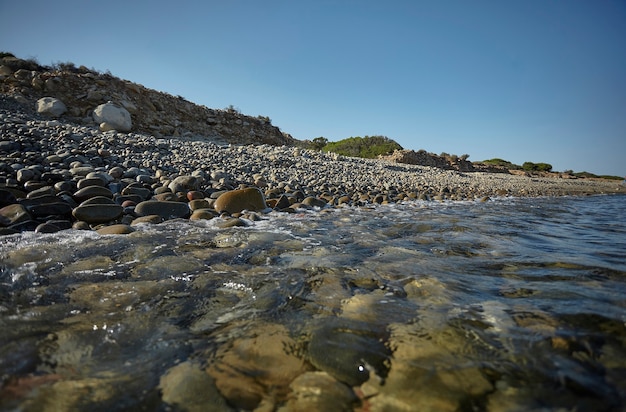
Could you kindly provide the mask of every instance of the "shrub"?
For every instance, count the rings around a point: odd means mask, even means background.
[[[522,166],[522,169],[526,171],[537,171],[550,172],[552,169],[552,165],[546,163],[542,163],[524,162]]]
[[[492,158],[494,159],[485,160],[481,162],[476,162],[488,165],[498,166],[513,170],[518,170],[522,168],[521,166],[511,163],[513,162],[508,161],[498,158]]]
[[[334,152],[346,156],[368,158],[374,158],[380,155],[392,154],[394,150],[402,150],[402,147],[395,141],[385,136],[369,136],[361,137],[357,136],[344,139],[340,141],[327,143],[321,150],[328,152]]]

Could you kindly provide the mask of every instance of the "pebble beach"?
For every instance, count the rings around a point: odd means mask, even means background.
[[[497,173],[451,171],[430,167],[356,158],[287,146],[222,144],[203,137],[156,137],[144,134],[111,131],[103,132],[96,128],[53,120],[20,109],[19,104],[4,98],[0,110],[0,207],[0,233],[9,234],[29,230],[49,232],[71,228],[92,229],[121,233],[131,232],[134,224],[147,222],[156,223],[175,218],[196,219],[222,218],[225,225],[251,224],[259,213],[288,213],[303,208],[361,207],[370,204],[386,204],[413,201],[487,201],[494,197],[528,197],[625,193],[626,189],[618,180],[541,178]],[[257,188],[251,193],[255,200],[238,199],[238,205],[215,209],[215,201],[225,192],[240,191],[245,188]]]

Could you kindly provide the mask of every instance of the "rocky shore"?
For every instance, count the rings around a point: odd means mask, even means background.
[[[384,204],[415,200],[437,201],[486,200],[495,196],[545,196],[625,193],[626,189],[619,182],[587,179],[570,180],[529,178],[524,176],[486,173],[464,173],[430,167],[346,157],[288,146],[216,144],[205,138],[181,137],[158,138],[151,135],[111,131],[49,119],[27,110],[12,98],[2,97],[0,111],[0,234],[10,234],[25,231],[51,232],[71,228],[97,230],[103,233],[129,233],[137,223],[157,223],[171,219],[222,219],[225,226],[249,224],[259,218],[259,213],[278,212],[294,212],[301,208],[355,207],[371,204]]]

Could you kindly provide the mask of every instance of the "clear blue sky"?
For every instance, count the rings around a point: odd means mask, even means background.
[[[42,64],[71,62],[121,77],[213,108],[238,107],[244,114],[269,116],[277,127],[301,140],[323,136],[333,141],[352,136],[386,135],[408,149],[469,155],[473,161],[498,157],[520,164],[526,161],[551,163],[556,170],[588,171],[599,174],[626,175],[626,4],[625,0],[421,1],[331,1],[257,0],[183,1],[65,1],[0,0],[0,49],[24,58],[35,58]]]

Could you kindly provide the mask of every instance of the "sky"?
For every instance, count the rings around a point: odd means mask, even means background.
[[[408,149],[470,156],[471,161],[501,158],[520,165],[525,162],[548,163],[556,170],[588,171],[597,174],[626,176],[626,0],[470,0],[359,0],[287,0],[119,1],[65,0],[56,2],[31,0],[0,0],[0,50],[47,65],[70,62],[103,72],[216,109],[234,106],[246,115],[271,117],[272,123],[299,140],[324,137],[334,142],[352,136],[385,135]]]

